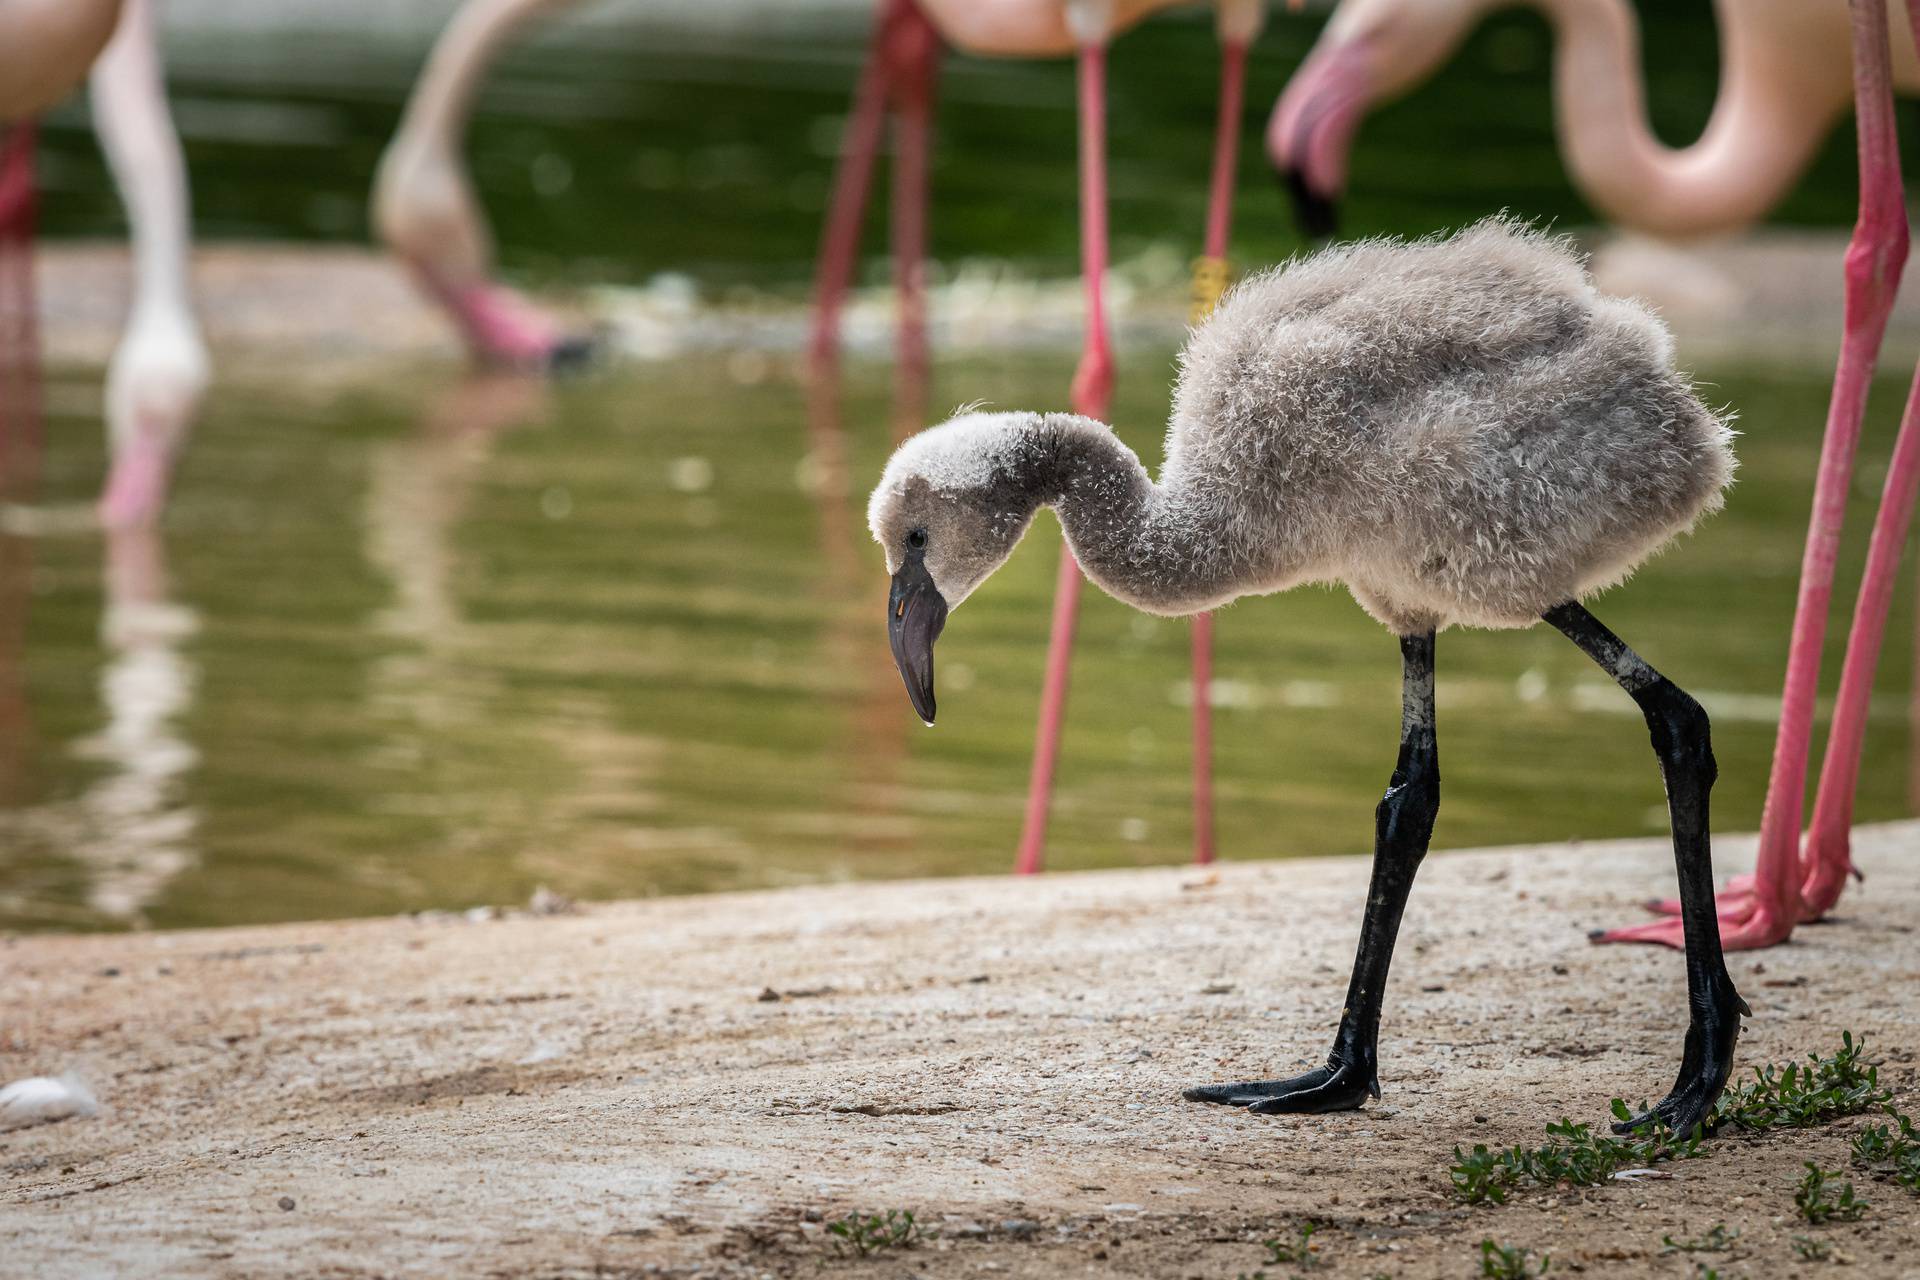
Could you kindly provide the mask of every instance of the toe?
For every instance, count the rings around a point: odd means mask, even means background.
[[[1614,1122],[1611,1126],[1612,1131],[1619,1136],[1629,1136],[1658,1119],[1653,1111],[1646,1111],[1637,1114],[1625,1120]]]
[[[1595,943],[1649,943],[1678,948],[1684,944],[1681,922],[1676,919],[1665,919],[1638,925],[1619,928],[1588,935]]]

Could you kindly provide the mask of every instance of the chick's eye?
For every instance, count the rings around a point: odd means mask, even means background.
[[[907,534],[906,543],[909,549],[916,550],[924,549],[928,542],[928,536],[925,528],[915,528]]]

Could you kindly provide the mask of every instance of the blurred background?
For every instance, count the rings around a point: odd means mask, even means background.
[[[1013,562],[955,616],[942,643],[942,724],[921,730],[886,653],[883,562],[863,530],[864,496],[890,448],[892,359],[884,201],[872,210],[836,398],[810,397],[803,358],[807,291],[849,95],[866,53],[872,7],[838,0],[609,0],[556,18],[504,52],[481,89],[465,153],[507,277],[598,337],[603,357],[569,378],[470,372],[453,334],[370,239],[367,194],[414,77],[454,6],[441,0],[166,0],[162,50],[193,189],[197,301],[216,375],[158,531],[108,538],[89,517],[105,461],[100,377],[126,308],[125,220],[78,94],[42,120],[39,162],[43,446],[0,520],[0,929],[183,926],[520,903],[540,884],[568,896],[634,896],[838,879],[1005,871],[1020,828],[1059,534],[1044,516]],[[1717,826],[1757,826],[1838,324],[1839,254],[1857,202],[1851,123],[1842,124],[1758,239],[1653,261],[1673,297],[1682,361],[1740,414],[1742,475],[1728,509],[1596,610],[1710,708],[1721,767]],[[1064,408],[1079,337],[1073,63],[951,56],[943,64],[932,169],[933,405]],[[1366,852],[1399,718],[1395,644],[1341,592],[1307,589],[1222,612],[1215,670],[1219,842],[1228,859]],[[1448,793],[1435,847],[1651,834],[1666,829],[1661,790],[1635,709],[1555,633],[1447,634],[1439,683]],[[1118,431],[1154,465],[1204,217],[1218,73],[1213,16],[1205,7],[1156,17],[1114,43],[1109,83]],[[1506,208],[1610,245],[1568,180],[1553,139],[1548,26],[1518,10],[1485,21],[1435,79],[1366,118],[1353,155],[1341,234],[1427,233]],[[1178,862],[1189,855],[1187,629],[1087,594],[1048,852],[1056,869]],[[1232,260],[1244,270],[1306,248],[1257,139],[1268,111],[1327,17],[1276,11],[1251,60]],[[1674,145],[1697,137],[1715,98],[1717,35],[1707,2],[1639,3],[1652,121]],[[1897,601],[1868,738],[1861,819],[1910,813],[1911,587]],[[1871,407],[1838,597],[1850,604],[1914,345],[1898,326]],[[1798,307],[1739,305],[1773,262]],[[1837,679],[1845,621],[1830,631],[1827,687]]]

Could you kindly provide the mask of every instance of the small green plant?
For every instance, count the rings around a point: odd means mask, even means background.
[[[1668,1130],[1649,1122],[1622,1139],[1595,1135],[1589,1125],[1563,1120],[1546,1128],[1553,1141],[1534,1148],[1512,1147],[1497,1153],[1478,1143],[1469,1154],[1456,1147],[1450,1176],[1456,1196],[1467,1203],[1503,1203],[1511,1187],[1522,1184],[1591,1186],[1606,1182],[1619,1170],[1652,1164],[1661,1160],[1692,1157],[1701,1151],[1698,1133],[1676,1141]],[[1614,1113],[1623,1120],[1632,1115],[1622,1100],[1613,1100]]]
[[[1291,1242],[1279,1239],[1270,1239],[1262,1242],[1268,1253],[1267,1261],[1269,1265],[1291,1265],[1303,1270],[1311,1270],[1320,1263],[1311,1240],[1318,1228],[1317,1224],[1309,1220],[1302,1222]]]
[[[1316,1256],[1318,1247],[1310,1242],[1319,1225],[1308,1220],[1301,1223],[1292,1241],[1276,1238],[1262,1241],[1267,1253],[1265,1263],[1269,1266],[1287,1265],[1301,1271],[1310,1271],[1321,1265],[1321,1259]],[[1250,1274],[1240,1272],[1237,1280],[1268,1280],[1267,1272],[1263,1269]]]
[[[1677,1240],[1671,1235],[1664,1236],[1662,1253],[1687,1252],[1730,1252],[1741,1233],[1737,1230],[1729,1232],[1724,1223],[1716,1224],[1703,1236],[1687,1240]]]
[[[1890,1101],[1891,1092],[1879,1086],[1876,1064],[1864,1059],[1864,1041],[1845,1031],[1841,1050],[1826,1059],[1810,1053],[1808,1064],[1771,1065],[1754,1068],[1754,1079],[1730,1086],[1717,1105],[1711,1127],[1730,1125],[1751,1131],[1809,1127],[1838,1117],[1865,1112]]]
[[[1531,1277],[1545,1276],[1550,1266],[1550,1255],[1542,1255],[1536,1265],[1532,1260],[1532,1250],[1502,1245],[1487,1237],[1481,1241],[1481,1276],[1498,1280],[1527,1280]]]
[[[1856,1198],[1852,1181],[1841,1183],[1837,1192],[1828,1183],[1839,1175],[1821,1169],[1815,1162],[1805,1161],[1807,1174],[1801,1181],[1795,1196],[1795,1203],[1802,1217],[1811,1224],[1817,1225],[1830,1221],[1856,1221],[1870,1208],[1868,1202]]]
[[[1853,1141],[1853,1160],[1855,1164],[1869,1168],[1874,1174],[1916,1192],[1920,1192],[1920,1134],[1909,1117],[1889,1105],[1886,1109],[1894,1124],[1866,1126]]]
[[[1828,1261],[1832,1254],[1832,1246],[1829,1242],[1801,1235],[1794,1235],[1791,1239],[1792,1250],[1797,1257],[1805,1261]]]
[[[918,1228],[912,1211],[888,1210],[881,1214],[863,1215],[854,1212],[827,1224],[826,1230],[837,1239],[839,1246],[861,1256],[885,1250],[910,1248],[928,1236]]]

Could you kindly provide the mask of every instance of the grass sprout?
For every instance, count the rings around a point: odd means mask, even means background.
[[[850,1249],[860,1257],[885,1250],[910,1248],[929,1236],[917,1226],[913,1212],[902,1210],[887,1210],[883,1213],[864,1215],[853,1213],[827,1224],[826,1229],[842,1248]]]
[[[1801,1216],[1809,1223],[1818,1225],[1831,1221],[1856,1221],[1868,1210],[1869,1202],[1857,1198],[1851,1180],[1838,1184],[1838,1190],[1831,1184],[1839,1174],[1823,1170],[1812,1161],[1805,1161],[1807,1174],[1801,1181],[1795,1195],[1795,1204]]]
[[[1533,1250],[1506,1246],[1488,1238],[1481,1241],[1481,1276],[1495,1280],[1527,1280],[1531,1277],[1545,1276],[1551,1265],[1551,1255],[1542,1255],[1536,1264],[1533,1260]]]

